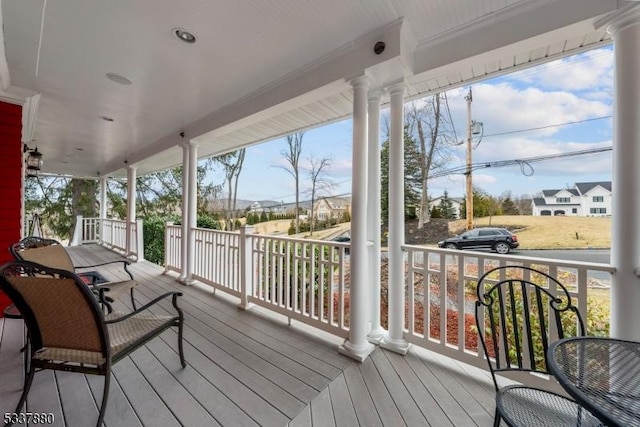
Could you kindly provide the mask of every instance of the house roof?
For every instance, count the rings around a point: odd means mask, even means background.
[[[336,197],[324,197],[318,200],[319,203],[322,200],[326,201],[330,208],[336,210],[349,208],[348,207],[350,203],[350,200],[346,198]]]
[[[259,201],[255,201],[252,203],[257,203],[263,208],[279,207],[285,204],[281,201],[267,200],[261,200]]]
[[[585,194],[587,193],[596,187],[599,186],[610,192],[612,191],[611,181],[602,181],[598,182],[587,182],[575,183],[575,185],[580,194]]]
[[[139,175],[181,164],[183,143],[196,141],[200,158],[224,153],[351,116],[353,108],[351,78],[367,73],[371,88],[384,87],[404,79],[408,84],[407,100],[454,88],[610,43],[610,36],[598,21],[608,14],[637,7],[638,3],[613,0],[402,0],[278,0],[214,1],[204,0],[112,2],[60,1],[3,1],[1,17],[4,43],[0,43],[0,100],[25,105],[25,141],[35,141],[45,160],[42,172],[90,177],[126,175],[127,165],[136,167]],[[178,26],[193,32],[198,40],[192,44],[183,43],[174,34]],[[379,41],[385,42],[385,50],[377,55],[373,47]]]
[[[580,196],[579,192],[575,189],[563,189],[559,190],[542,190],[544,196],[547,197],[553,197],[557,195],[559,193],[563,191],[566,191],[570,193],[575,196]]]
[[[576,203],[547,203],[544,198],[533,198],[532,200],[534,205],[537,206],[542,207],[542,206],[550,208],[558,208],[577,207],[581,206],[580,204]]]

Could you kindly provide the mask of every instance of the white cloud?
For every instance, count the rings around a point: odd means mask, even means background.
[[[573,93],[560,91],[545,92],[538,88],[532,88],[518,89],[507,83],[501,83],[496,85],[485,84],[474,86],[474,92],[473,115],[476,121],[483,121],[485,134],[492,134],[508,131],[528,129],[579,121],[591,118],[607,116],[611,113],[611,107],[604,102],[583,98]],[[559,131],[558,126],[536,131],[542,134],[550,135]]]
[[[575,91],[593,90],[597,88],[612,91],[613,50],[609,47],[605,47],[580,54],[560,59],[532,68],[511,74],[509,78],[542,88]]]

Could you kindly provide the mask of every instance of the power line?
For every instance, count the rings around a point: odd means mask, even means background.
[[[447,94],[448,93],[444,92],[444,98],[447,111],[449,119],[454,136],[454,141],[458,142],[458,140],[454,123],[452,117],[449,105]]]
[[[475,163],[471,165],[471,169],[474,170],[492,167],[503,167],[517,165],[520,167],[524,175],[529,176],[533,174],[534,170],[530,164],[542,161],[583,155],[600,153],[613,150],[611,145],[606,147],[603,147],[555,154],[549,155],[518,159],[496,161]],[[439,172],[430,176],[430,178],[437,178],[454,174],[466,174],[467,170],[467,166],[465,165]],[[529,168],[530,172],[525,172],[525,168]]]
[[[606,119],[613,118],[612,114],[607,116],[605,116],[587,119],[582,120],[578,121],[568,122],[561,123],[549,125],[537,127],[525,129],[515,130],[498,133],[491,134],[487,135],[482,135],[486,138],[487,137],[499,136],[517,133],[539,130],[557,127],[570,125],[577,124]]]

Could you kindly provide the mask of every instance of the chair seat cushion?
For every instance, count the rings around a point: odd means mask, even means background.
[[[497,393],[497,409],[510,426],[532,426],[536,427],[563,426],[599,427],[604,425],[589,412],[572,400],[551,392],[529,387],[516,385],[503,388]]]
[[[123,352],[127,352],[149,338],[163,331],[174,324],[177,318],[175,316],[159,315],[148,313],[141,313],[122,321],[107,325],[110,342],[111,355],[113,359]],[[79,363],[100,366],[105,363],[105,359],[101,353],[67,348],[46,347],[36,352],[34,358],[45,361],[71,363]],[[105,316],[106,320],[113,320],[129,314],[122,312],[114,312]]]
[[[98,289],[105,289],[104,295],[111,298],[114,300],[118,299],[121,295],[130,291],[134,287],[139,283],[134,280],[126,280],[124,281],[114,282],[110,282],[102,284],[97,286]]]
[[[33,358],[45,361],[68,363],[77,363],[100,366],[106,361],[103,355],[99,352],[53,347],[45,347],[35,353]]]
[[[116,358],[118,354],[131,348],[136,346],[140,343],[146,341],[148,337],[158,334],[175,323],[177,317],[165,315],[157,315],[149,313],[142,313],[133,316],[125,320],[107,325],[110,341],[110,345],[112,358]],[[119,312],[113,312],[106,316],[106,320],[113,320],[127,315],[129,313]]]

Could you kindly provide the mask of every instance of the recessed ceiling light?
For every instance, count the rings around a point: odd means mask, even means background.
[[[175,28],[172,30],[174,35],[180,40],[187,43],[195,43],[196,39],[196,38],[192,33],[185,29],[181,28]]]
[[[114,120],[113,118],[105,116],[101,116],[101,118],[105,121],[109,122],[113,122]]]
[[[106,76],[108,79],[116,83],[123,85],[131,85],[132,81],[125,77],[116,73],[107,73]]]

